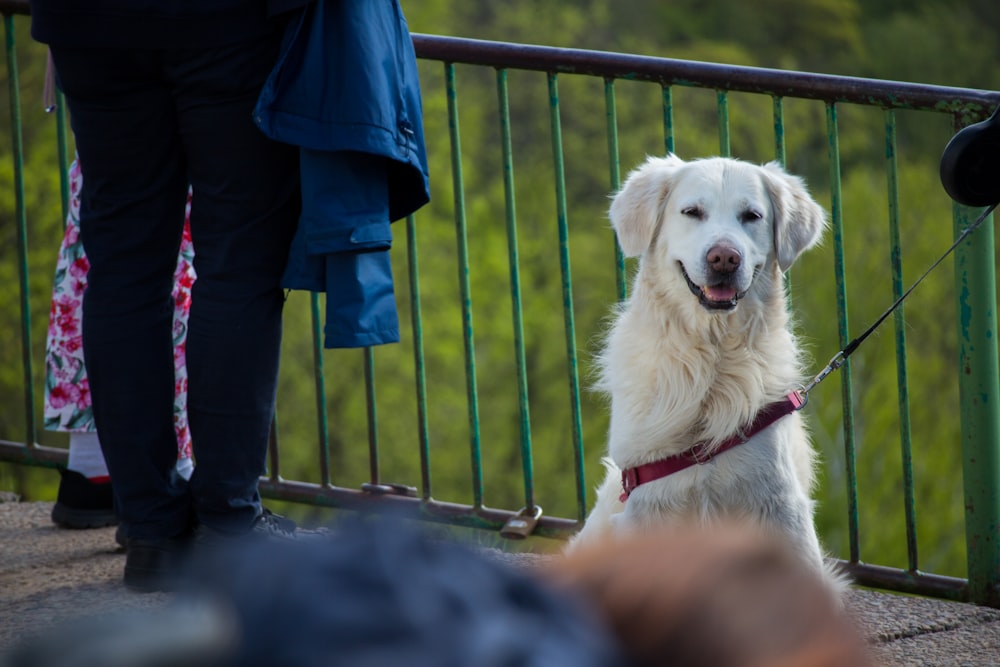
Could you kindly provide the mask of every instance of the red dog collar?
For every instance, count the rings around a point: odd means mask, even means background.
[[[805,404],[805,397],[796,390],[786,396],[784,400],[769,404],[759,411],[748,427],[722,443],[708,454],[704,444],[699,444],[678,454],[638,466],[622,470],[622,483],[623,491],[619,499],[624,503],[633,490],[642,484],[665,477],[694,465],[707,463],[716,456],[745,442],[753,436],[785,416],[802,408]]]

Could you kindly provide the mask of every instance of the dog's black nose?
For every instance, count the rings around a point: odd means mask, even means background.
[[[706,256],[706,261],[711,270],[715,272],[727,274],[735,272],[741,264],[742,258],[739,252],[734,248],[720,244],[712,247],[708,252]]]

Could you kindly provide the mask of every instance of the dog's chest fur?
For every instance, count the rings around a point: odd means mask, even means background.
[[[612,405],[609,455],[619,467],[627,467],[675,454],[703,442],[718,444],[745,427],[762,407],[783,397],[800,379],[795,342],[788,328],[788,315],[781,293],[764,295],[761,309],[746,309],[724,314],[706,313],[696,303],[690,308],[663,305],[676,302],[658,297],[640,269],[633,295],[610,333],[602,359],[601,387],[610,394]]]

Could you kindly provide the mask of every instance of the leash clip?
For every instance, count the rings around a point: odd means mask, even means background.
[[[845,352],[842,350],[837,352],[827,365],[805,386],[799,392],[805,402],[808,400],[808,393],[823,380],[834,371],[840,368],[844,363],[846,359]]]
[[[804,408],[807,404],[809,399],[808,392],[804,387],[800,386],[798,389],[790,392],[787,397],[792,404],[794,411],[798,411]]]

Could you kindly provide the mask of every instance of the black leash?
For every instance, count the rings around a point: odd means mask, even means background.
[[[804,398],[808,397],[808,392],[834,371],[840,368],[865,339],[871,335],[889,315],[893,313],[918,284],[960,245],[967,237],[971,235],[992,212],[997,206],[996,202],[984,210],[980,216],[972,223],[966,227],[950,247],[871,325],[861,334],[855,338],[832,358],[829,362],[800,392]]]

